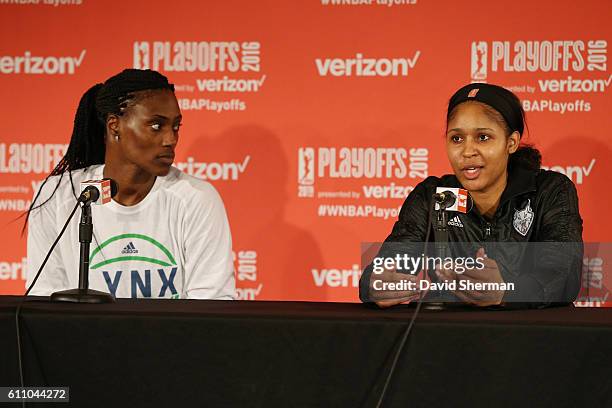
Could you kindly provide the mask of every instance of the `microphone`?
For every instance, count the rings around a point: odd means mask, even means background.
[[[78,201],[86,205],[88,205],[92,203],[98,205],[103,205],[108,203],[116,194],[118,190],[118,185],[113,179],[107,178],[100,180],[90,180],[82,181],[80,184],[82,192],[78,199]]]
[[[92,185],[87,185],[83,190],[78,200],[80,202],[87,204],[89,204],[93,202],[95,203],[98,199],[100,195],[100,190],[96,187]]]
[[[456,195],[452,192],[447,190],[442,192],[438,192],[433,195],[433,197],[436,202],[441,209],[446,209],[450,207],[454,204],[456,200]]]
[[[469,197],[467,190],[454,187],[437,187],[436,192],[433,196],[433,198],[436,204],[434,209],[439,210],[455,211],[463,213],[468,213],[467,205]]]

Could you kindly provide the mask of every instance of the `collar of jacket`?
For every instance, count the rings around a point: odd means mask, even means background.
[[[527,193],[537,191],[536,178],[539,171],[530,170],[519,166],[515,166],[509,170],[507,185],[500,199],[500,206],[504,204],[507,201],[515,197]]]

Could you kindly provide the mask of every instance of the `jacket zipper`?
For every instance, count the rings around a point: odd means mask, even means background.
[[[486,221],[485,232],[485,240],[488,240],[491,235],[491,230],[492,226],[491,223],[487,222]]]
[[[493,227],[491,222],[485,221],[483,234],[484,232],[484,239],[482,245],[485,250],[486,253],[488,254],[490,250],[490,246],[488,245],[488,241],[489,241],[492,234],[492,229]]]

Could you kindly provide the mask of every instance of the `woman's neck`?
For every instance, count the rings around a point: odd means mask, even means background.
[[[126,206],[136,205],[144,199],[154,185],[156,177],[155,176],[145,172],[133,165],[126,165],[114,166],[110,164],[106,164],[104,170],[104,177],[111,178],[117,182],[118,186],[118,191],[116,195],[113,199],[120,204]]]
[[[485,218],[492,219],[500,203],[502,194],[506,187],[507,183],[507,172],[498,182],[491,186],[487,190],[481,191],[470,191],[470,196],[472,197],[474,204],[478,210]]]

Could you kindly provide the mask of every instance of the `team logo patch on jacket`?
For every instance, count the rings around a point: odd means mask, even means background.
[[[526,236],[533,222],[534,218],[534,213],[530,206],[530,200],[528,200],[524,208],[520,210],[515,210],[513,221],[513,225],[516,231],[522,235],[522,236]]]

